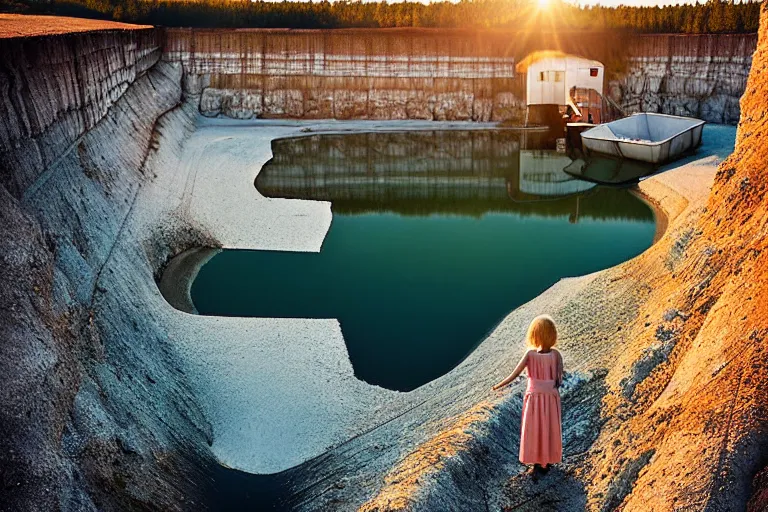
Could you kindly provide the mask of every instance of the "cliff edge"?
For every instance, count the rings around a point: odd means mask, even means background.
[[[602,475],[631,470],[637,477],[622,504],[627,509],[743,510],[749,499],[758,489],[752,489],[752,479],[768,460],[768,391],[762,383],[768,369],[768,241],[768,204],[765,200],[768,156],[768,83],[765,72],[768,62],[768,12],[763,5],[759,40],[741,107],[735,152],[719,166],[701,218],[672,249],[681,255],[667,273],[655,281],[653,298],[642,309],[639,317],[664,318],[652,334],[636,325],[608,378],[610,392],[603,405],[609,419],[593,449],[601,455],[593,457],[585,478],[590,481],[589,492],[593,495],[611,492],[611,479]],[[650,364],[653,370],[629,392],[627,376]]]
[[[199,483],[211,457],[206,448],[210,429],[199,411],[160,329],[143,312],[127,311],[122,306],[131,302],[132,292],[104,286],[104,278],[115,275],[130,288],[136,270],[106,265],[123,251],[117,244],[138,192],[153,176],[143,167],[164,137],[155,131],[157,119],[178,105],[181,98],[181,69],[160,60],[162,36],[156,29],[95,24],[100,31],[0,39],[0,231],[0,483],[0,510],[177,510],[194,507],[204,487]],[[131,247],[141,262],[152,256],[135,242]],[[34,30],[52,31],[44,22]]]

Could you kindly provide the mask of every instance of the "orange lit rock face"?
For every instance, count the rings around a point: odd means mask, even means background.
[[[750,481],[768,456],[766,375],[768,335],[768,204],[765,200],[768,153],[768,84],[765,80],[765,70],[768,65],[768,17],[764,10],[760,38],[746,92],[741,101],[742,114],[735,153],[719,166],[704,215],[669,248],[669,255],[681,251],[682,257],[671,265],[671,275],[662,275],[655,281],[653,294],[641,311],[623,356],[608,377],[611,393],[604,403],[611,418],[596,446],[607,456],[594,459],[594,468],[589,472],[593,495],[606,488],[602,474],[615,474],[618,460],[635,460],[648,449],[656,451],[642,471],[625,503],[626,510],[667,510],[677,507],[728,509],[742,507],[751,493]],[[622,393],[622,380],[638,360],[637,353],[664,340],[675,343],[666,362],[659,364],[629,397]],[[652,333],[642,325],[643,316],[663,319]]]

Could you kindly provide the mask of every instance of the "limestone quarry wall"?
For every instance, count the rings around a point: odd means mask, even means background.
[[[609,81],[606,91],[628,112],[644,111],[697,117],[713,123],[737,124],[740,113],[739,100],[745,90],[757,38],[756,34],[707,34],[703,35],[652,35],[636,36],[627,47],[627,69]]]
[[[162,331],[150,314],[131,308],[135,275],[151,272],[151,260],[163,244],[117,246],[139,188],[152,177],[143,166],[160,141],[153,133],[157,119],[180,103],[181,66],[160,61],[162,34],[157,29],[101,31],[30,38],[0,39],[0,288],[0,404],[0,466],[4,483],[0,501],[2,510],[116,510],[156,508],[170,510],[186,508],[200,494],[184,478],[206,467],[206,446],[209,430],[184,383]],[[184,136],[184,129],[166,127],[166,146],[173,149],[173,135]],[[104,286],[106,279],[124,284]]]
[[[483,43],[479,35],[459,35],[449,32],[411,31],[365,31],[353,30],[331,31],[242,31],[169,29],[166,34],[165,60],[182,61],[191,91],[201,93],[200,110],[204,115],[213,116],[220,114],[235,118],[270,117],[360,119],[499,120],[520,117],[524,84],[514,72],[515,59],[505,51],[504,40],[497,38]]]
[[[141,30],[67,35],[45,38],[0,39],[0,53],[3,57],[0,67],[0,106],[4,121],[0,126],[0,166],[15,171],[2,174],[3,183],[14,196],[19,197],[85,133],[94,128],[132,83],[159,60],[161,53],[162,33],[156,30]]]
[[[322,30],[212,30],[170,29],[166,31],[165,59],[183,63],[188,93],[200,96],[200,112],[208,116],[224,115],[235,118],[268,117],[362,119],[425,119],[429,120],[522,121],[525,111],[525,75],[515,72],[515,64],[532,51],[554,48],[553,41],[559,41],[562,50],[602,61],[608,69],[607,93],[628,112],[647,111],[697,116],[710,122],[736,124],[739,112],[738,99],[743,93],[757,35],[667,35],[635,36],[606,33],[576,34],[525,34],[447,30]]]

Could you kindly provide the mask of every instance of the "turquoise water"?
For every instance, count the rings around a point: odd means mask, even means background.
[[[533,298],[563,277],[582,275],[620,263],[644,251],[652,242],[655,226],[651,210],[626,190],[601,188],[575,180],[562,173],[563,156],[550,151],[527,150],[514,133],[496,140],[482,139],[482,131],[463,140],[483,155],[470,154],[463,167],[454,161],[462,154],[462,143],[444,158],[435,154],[447,144],[444,132],[434,132],[433,139],[415,141],[422,149],[405,152],[398,142],[409,147],[414,141],[389,140],[386,146],[399,155],[381,157],[378,169],[358,165],[363,158],[373,166],[377,161],[361,154],[371,137],[321,136],[275,143],[275,160],[263,170],[256,186],[267,196],[331,199],[334,217],[320,253],[225,250],[211,259],[200,271],[192,287],[192,298],[199,313],[207,315],[338,319],[357,378],[391,389],[410,390],[441,376],[462,361],[510,311]],[[430,153],[436,155],[427,168],[419,166]],[[481,156],[486,160],[480,172],[473,166]]]

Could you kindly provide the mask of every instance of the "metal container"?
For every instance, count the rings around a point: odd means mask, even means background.
[[[646,162],[657,165],[679,158],[685,154],[694,150],[701,145],[703,127],[705,121],[693,118],[651,113],[638,113],[623,119],[600,125],[581,133],[582,145],[585,153],[596,153]]]

